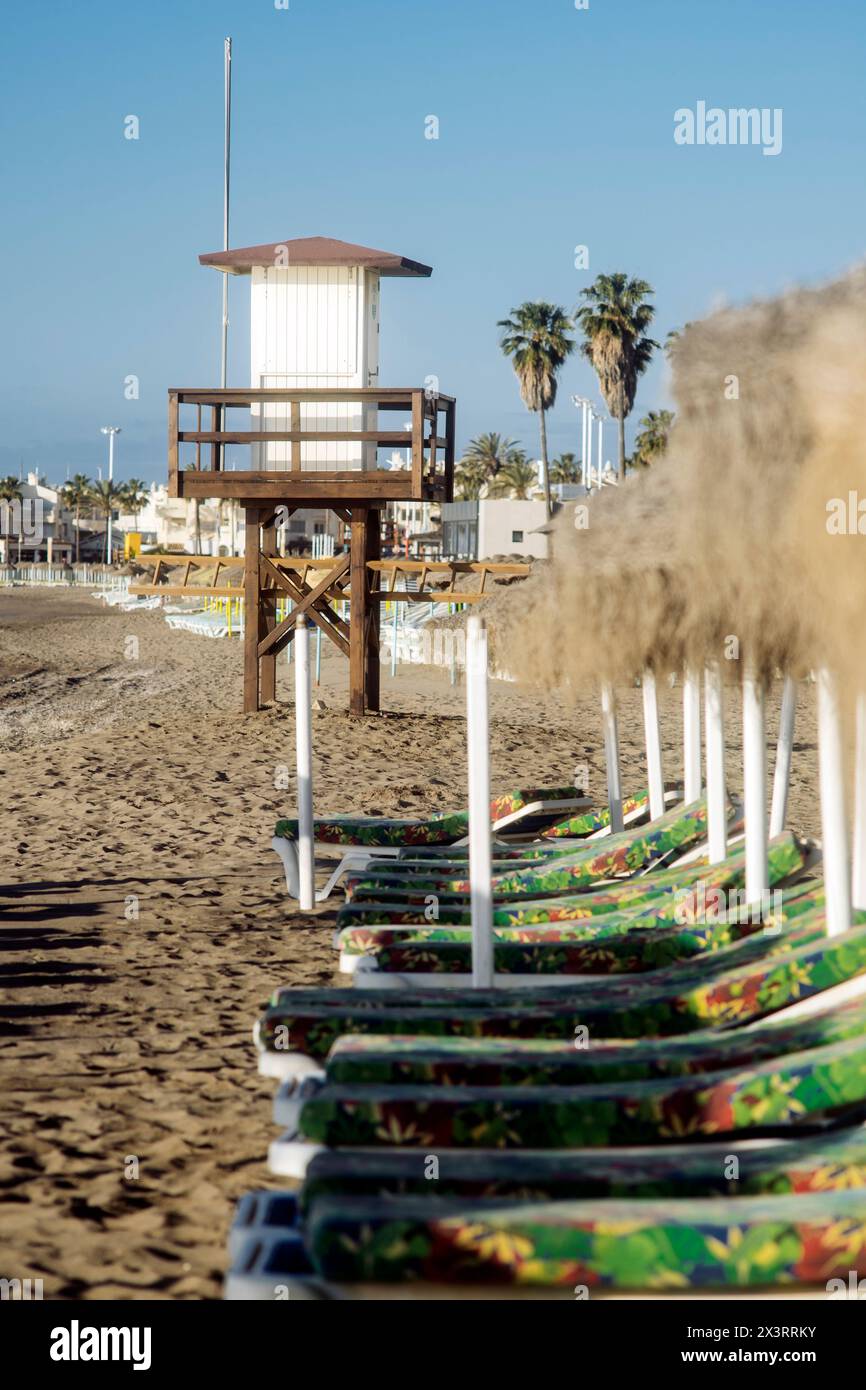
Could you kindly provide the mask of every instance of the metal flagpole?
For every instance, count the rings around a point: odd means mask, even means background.
[[[230,169],[231,103],[231,78],[232,40],[228,36],[224,42],[225,47],[224,60],[224,85],[225,113],[224,136],[224,203],[223,226],[223,250],[229,250],[229,215]],[[222,339],[221,362],[221,387],[225,390],[227,382],[228,295],[228,273],[224,271],[222,293]]]

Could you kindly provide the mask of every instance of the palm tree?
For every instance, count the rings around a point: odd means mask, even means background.
[[[528,460],[523,451],[516,451],[506,464],[502,467],[490,486],[488,494],[491,497],[509,497],[520,500],[526,500],[532,490],[538,486],[538,478],[536,466]]]
[[[82,508],[92,503],[92,486],[91,481],[86,475],[76,474],[60,488],[60,492],[64,506],[74,514],[75,536],[75,564],[79,563],[80,551],[80,516]]]
[[[90,495],[95,507],[102,515],[105,523],[106,533],[106,546],[110,520],[115,512],[119,511],[125,504],[123,487],[106,480],[101,480],[91,485]],[[111,556],[108,556],[108,563],[111,564]]]
[[[555,404],[558,373],[574,348],[574,341],[567,336],[573,324],[564,310],[550,303],[539,301],[524,303],[511,311],[511,316],[498,322],[498,327],[503,330],[500,345],[504,354],[512,358],[524,405],[531,411],[539,413],[544,489],[547,516],[551,516],[551,501],[545,412]]]
[[[550,467],[550,474],[551,482],[563,484],[576,483],[580,481],[580,464],[574,453],[566,452],[553,461]]]
[[[641,429],[636,437],[633,462],[647,467],[663,454],[667,447],[669,434],[674,422],[674,413],[668,410],[651,411],[639,421]]]
[[[658,344],[646,335],[646,331],[654,318],[655,306],[645,301],[654,292],[648,282],[616,272],[598,276],[594,284],[581,292],[587,302],[577,308],[575,317],[584,334],[583,354],[592,364],[598,377],[601,391],[611,416],[619,421],[619,444],[618,477],[623,479],[625,466],[625,420],[633,407],[639,376],[645,371]]]
[[[149,499],[149,491],[147,485],[144,481],[134,478],[126,481],[120,488],[122,495],[122,504],[133,516],[135,529],[138,530],[138,515],[140,511],[147,503]]]
[[[0,504],[3,504],[4,520],[4,525],[0,534],[3,544],[3,556],[4,564],[8,559],[7,551],[8,543],[8,507],[10,503],[20,503],[23,496],[19,480],[12,475],[0,479]],[[20,564],[21,554],[21,529],[19,521],[18,550],[18,558]]]
[[[467,462],[461,461],[455,470],[455,491],[462,500],[478,500],[486,489],[489,479],[488,467],[481,459]]]
[[[483,464],[489,477],[494,477],[520,451],[516,441],[504,438],[498,432],[486,432],[471,440],[464,452],[461,464],[473,464],[479,462]]]

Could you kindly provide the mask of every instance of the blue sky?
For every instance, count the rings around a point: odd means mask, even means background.
[[[419,385],[430,372],[458,399],[458,440],[496,429],[537,450],[536,421],[521,406],[512,370],[498,349],[497,320],[524,299],[546,298],[573,309],[581,289],[600,271],[622,269],[648,279],[655,288],[656,337],[716,306],[824,280],[863,256],[866,6],[857,0],[591,0],[586,11],[565,0],[296,0],[285,11],[264,0],[153,0],[135,5],[89,0],[86,5],[18,6],[0,54],[3,101],[3,265],[6,312],[2,343],[3,421],[1,473],[37,466],[52,478],[95,469],[105,453],[101,424],[119,424],[118,474],[156,479],[165,474],[165,391],[169,385],[200,387],[218,382],[220,276],[197,265],[197,254],[222,245],[222,38],[234,38],[232,245],[323,234],[393,250],[433,265],[432,280],[383,281],[382,384]],[[674,111],[703,100],[714,106],[783,108],[782,154],[769,159],[756,147],[681,147],[673,141]],[[577,357],[565,369],[549,430],[554,451],[579,446],[572,392],[598,395],[590,367]],[[248,384],[248,281],[233,279],[229,384]],[[662,357],[642,380],[634,416],[668,403]],[[123,139],[124,116],[140,118],[140,140]],[[589,246],[590,270],[574,269],[575,245]],[[139,400],[124,399],[124,377],[140,379]],[[440,139],[424,139],[425,116],[439,118]]]

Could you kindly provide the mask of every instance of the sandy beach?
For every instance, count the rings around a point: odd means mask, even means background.
[[[2,946],[0,1189],[6,1202],[2,1274],[43,1279],[46,1298],[218,1298],[225,1266],[225,1237],[236,1197],[255,1187],[278,1185],[265,1167],[272,1082],[258,1078],[251,1040],[252,1021],[275,985],[339,983],[331,939],[337,900],[304,919],[292,910],[269,842],[275,819],[293,808],[293,792],[274,789],[280,765],[293,769],[292,669],[279,662],[277,707],[242,716],[240,644],[170,631],[159,613],[115,613],[80,592],[9,590],[0,593],[0,780],[6,848],[0,903]],[[314,725],[316,811],[409,814],[466,804],[464,691],[442,671],[412,666],[382,677],[383,715],[354,720],[346,714],[347,662],[326,654]],[[597,701],[540,697],[511,683],[491,687],[493,788],[569,781],[576,762],[589,762],[591,795],[604,800],[603,750]],[[789,815],[792,828],[816,835],[814,701],[803,686]],[[626,791],[644,784],[640,691],[625,689],[620,694],[623,776]],[[661,713],[667,777],[680,771],[679,690],[664,689]],[[729,700],[727,740],[731,785],[739,788],[739,712]],[[773,740],[779,708],[771,702],[769,733]]]

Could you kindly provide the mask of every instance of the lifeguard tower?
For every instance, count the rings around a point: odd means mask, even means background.
[[[427,387],[393,388],[379,386],[380,279],[387,276],[428,277],[432,269],[402,256],[328,238],[312,237],[204,254],[198,260],[227,274],[251,276],[251,384],[249,389],[169,390],[169,495],[181,498],[236,498],[245,511],[244,597],[245,601],[244,710],[253,711],[275,698],[276,655],[293,639],[296,619],[305,613],[350,660],[350,712],[379,708],[379,604],[388,595],[372,585],[370,566],[380,559],[380,508],[390,500],[452,500],[456,402]],[[299,508],[330,508],[350,529],[350,546],[311,583],[279,565],[275,524]],[[226,446],[250,445],[248,468],[226,468]],[[379,450],[405,450],[405,467],[386,467]],[[277,623],[276,598],[287,593],[293,604],[288,616]],[[333,604],[348,597],[350,620],[345,623]],[[239,411],[248,411],[247,428],[238,428]],[[383,427],[380,415],[391,416],[391,428]]]

